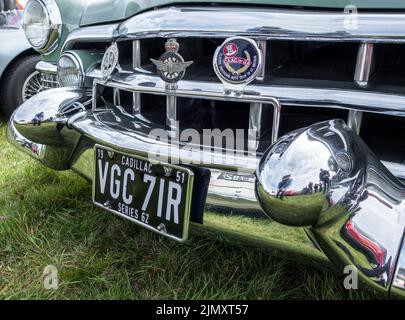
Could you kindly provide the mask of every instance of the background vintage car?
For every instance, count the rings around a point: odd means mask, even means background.
[[[21,26],[23,9],[26,1],[6,0],[0,0],[0,108],[8,117],[21,104],[32,96],[41,91],[41,86],[38,72],[36,70],[36,65],[40,60],[40,56],[32,48],[28,42]]]
[[[363,282],[385,294],[403,296],[405,288],[401,285],[403,272],[404,186],[398,179],[405,179],[403,134],[404,116],[403,78],[405,74],[404,47],[405,15],[384,9],[405,9],[405,4],[400,2],[339,1],[335,2],[317,1],[218,1],[214,3],[181,1],[75,1],[31,0],[31,6],[44,7],[50,14],[47,32],[40,41],[34,35],[40,18],[26,15],[28,39],[43,56],[38,71],[63,87],[35,96],[20,107],[9,125],[8,137],[13,144],[47,166],[59,170],[72,169],[91,181],[94,177],[94,144],[98,143],[125,153],[144,153],[149,142],[144,140],[142,121],[147,118],[147,130],[153,125],[172,126],[176,121],[199,129],[210,127],[257,129],[256,156],[243,168],[256,176],[235,174],[236,165],[210,167],[211,177],[204,214],[204,222],[193,220],[192,227],[234,236],[317,263],[331,262],[340,272],[346,264],[355,264]],[[255,39],[267,63],[253,83],[242,93],[221,85],[212,68],[212,58],[225,39],[236,35]],[[173,112],[173,96],[160,78],[152,61],[161,57],[168,40],[175,37],[185,61],[193,61],[184,80],[178,83],[178,113]],[[119,66],[104,77],[100,65],[106,51],[117,45]],[[289,177],[284,189],[275,187],[281,178]],[[312,192],[312,185],[323,182],[323,190]],[[319,175],[326,169],[332,173],[330,180]],[[104,208],[111,209],[107,200]]]

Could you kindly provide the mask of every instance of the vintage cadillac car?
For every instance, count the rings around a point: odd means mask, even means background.
[[[25,10],[24,25],[27,38],[43,59],[36,67],[46,80],[58,81],[61,87],[42,92],[20,106],[9,121],[8,138],[11,143],[48,167],[58,170],[73,170],[93,183],[93,200],[96,205],[150,230],[178,241],[185,241],[191,231],[217,235],[223,239],[239,240],[300,261],[333,268],[343,276],[347,266],[355,266],[362,286],[391,297],[405,297],[405,250],[404,237],[405,215],[405,188],[401,181],[405,176],[405,3],[400,1],[252,0],[183,1],[155,0],[99,0],[90,2],[75,0],[30,0]]]

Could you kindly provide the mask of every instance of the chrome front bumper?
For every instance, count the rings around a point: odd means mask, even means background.
[[[389,198],[400,202],[395,212],[398,216],[397,221],[391,217],[392,208],[383,211],[379,217],[382,228],[391,226],[392,221],[396,221],[394,242],[386,241],[390,246],[384,257],[384,261],[391,259],[385,270],[377,274],[369,271],[377,268],[357,244],[349,243],[343,239],[339,230],[329,229],[328,225],[335,219],[348,221],[350,212],[343,210],[326,214],[323,218],[324,222],[318,229],[315,223],[290,224],[276,215],[275,218],[279,223],[269,217],[268,199],[274,202],[274,195],[268,187],[263,188],[263,182],[251,174],[259,167],[256,176],[263,177],[263,172],[272,168],[265,155],[262,159],[253,158],[246,162],[245,173],[235,172],[240,167],[238,158],[223,159],[219,164],[201,165],[211,170],[211,176],[205,208],[203,224],[192,223],[192,231],[218,236],[223,240],[236,241],[267,249],[282,256],[324,267],[332,266],[343,275],[343,264],[354,264],[360,272],[360,280],[371,288],[382,292],[389,296],[392,292],[397,296],[405,297],[405,284],[402,280],[405,269],[405,249],[400,230],[404,225],[403,199],[405,194],[401,185],[393,176],[384,173],[395,188],[395,197]],[[93,180],[94,168],[94,157],[93,148],[96,143],[127,153],[144,156],[157,142],[148,138],[145,133],[149,128],[141,120],[134,118],[128,124],[117,110],[106,109],[90,110],[91,98],[85,90],[62,88],[41,93],[28,101],[15,112],[9,123],[7,136],[10,142],[18,148],[47,166],[56,170],[64,170],[71,169],[89,180]],[[176,154],[176,150],[161,141],[158,148],[166,150],[168,155]],[[371,210],[368,219],[377,219]],[[347,131],[344,127],[336,129],[338,133]],[[361,156],[368,159],[368,155],[361,149]],[[392,237],[388,228],[385,232],[386,237]],[[388,216],[389,224],[384,219],[384,214]],[[339,192],[347,189],[346,183],[344,188],[340,188]],[[388,189],[387,196],[392,196]],[[350,254],[344,255],[348,249]]]

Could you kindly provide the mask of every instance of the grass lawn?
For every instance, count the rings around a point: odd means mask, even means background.
[[[277,258],[266,253],[253,251],[194,236],[185,244],[178,244],[138,228],[134,224],[93,207],[91,200],[91,186],[84,180],[71,172],[57,172],[47,169],[16,150],[5,141],[5,122],[0,128],[0,298],[5,299],[290,299],[352,299],[367,298],[367,294],[343,289],[342,280],[332,274]],[[43,286],[42,275],[46,265],[54,265],[58,268],[59,286],[58,290],[46,290]]]

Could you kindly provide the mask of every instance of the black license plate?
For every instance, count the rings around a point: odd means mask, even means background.
[[[145,158],[124,154],[102,146],[95,146],[95,172],[93,186],[93,202],[98,206],[118,215],[126,218],[148,229],[178,241],[186,241],[188,233],[194,174],[190,169],[174,165],[151,162]]]

